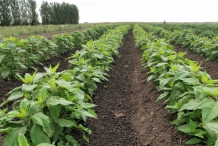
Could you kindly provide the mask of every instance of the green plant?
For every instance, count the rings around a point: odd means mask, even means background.
[[[67,34],[62,34],[54,35],[52,41],[42,36],[30,36],[29,38],[20,40],[14,37],[6,38],[0,44],[0,80],[8,80],[15,77],[16,74],[20,74],[24,72],[29,68],[34,68],[34,65],[38,64],[43,65],[39,62],[41,62],[57,55],[73,49],[74,47],[78,47],[85,44],[88,41],[97,39],[106,32],[106,31],[115,27],[115,25],[100,25],[89,28],[85,29],[83,33],[76,32],[71,35]]]
[[[118,55],[118,49],[122,43],[123,36],[128,32],[130,25],[125,25],[116,28],[106,35],[104,35],[97,41],[90,41],[85,45],[84,45],[82,50],[78,51],[69,58],[69,63],[74,65],[74,68],[60,72],[55,72],[58,68],[59,64],[54,67],[45,68],[45,73],[37,73],[37,71],[31,75],[27,73],[24,77],[18,76],[23,82],[23,85],[14,89],[8,93],[9,98],[0,105],[2,107],[9,102],[14,101],[11,110],[4,109],[0,110],[0,132],[8,133],[3,143],[6,146],[15,146],[24,144],[26,145],[47,146],[58,145],[67,145],[71,144],[76,145],[78,144],[74,138],[65,134],[72,128],[83,131],[83,140],[89,141],[85,134],[91,134],[91,130],[85,127],[81,123],[86,121],[88,117],[97,118],[96,114],[92,109],[95,105],[91,103],[92,99],[91,97],[97,88],[96,82],[100,84],[101,80],[106,80],[106,71],[110,70],[109,64],[113,62],[113,56]]]
[[[177,113],[177,118],[171,123],[176,125],[178,130],[183,132],[194,137],[185,143],[189,144],[203,143],[208,146],[217,145],[218,137],[218,120],[217,122],[218,115],[217,110],[218,106],[217,102],[218,92],[218,88],[217,86],[218,80],[211,79],[210,75],[200,70],[200,66],[195,62],[184,58],[185,53],[177,53],[173,50],[173,46],[169,44],[163,39],[159,39],[153,40],[153,37],[150,37],[142,28],[135,24],[134,29],[134,34],[136,42],[143,41],[143,43],[137,43],[140,44],[144,44],[141,47],[144,53],[143,54],[142,62],[146,63],[146,67],[150,68],[151,75],[149,76],[148,81],[153,79],[157,84],[157,89],[164,92],[156,99],[159,100],[165,98],[165,102],[169,105],[166,106],[170,113]],[[145,37],[143,36],[147,36],[147,39],[139,39]]]

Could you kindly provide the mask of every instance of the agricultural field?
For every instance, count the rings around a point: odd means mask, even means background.
[[[76,31],[76,30],[80,31],[87,27],[96,24],[69,24],[65,25],[47,25],[29,26],[16,26],[4,27],[0,27],[0,40],[1,40],[6,37],[10,37],[11,36],[19,38],[26,38],[32,35],[36,36],[34,35],[46,36],[50,39],[53,34],[68,33],[72,33],[72,31]]]
[[[188,145],[203,146],[218,146],[218,130],[217,111],[218,105],[216,101],[218,96],[218,64],[217,60],[218,54],[216,33],[206,37],[202,25],[196,24],[163,24],[141,23],[119,23],[113,24],[109,23],[80,27],[84,29],[66,34],[56,34],[49,37],[43,36],[32,36],[21,39],[14,37],[3,37],[0,46],[0,140],[0,146],[102,146],[107,145],[116,146],[184,146]],[[215,26],[207,24],[208,29]]]

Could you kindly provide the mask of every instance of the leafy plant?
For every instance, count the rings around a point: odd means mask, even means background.
[[[112,30],[107,34],[102,36],[98,41],[91,41],[84,45],[82,49],[75,54],[68,58],[70,63],[74,65],[74,68],[60,72],[55,72],[58,68],[59,64],[54,67],[45,68],[45,73],[39,73],[36,72],[31,75],[27,73],[24,77],[18,76],[23,82],[23,85],[14,89],[8,93],[9,97],[7,100],[0,105],[2,107],[10,101],[15,101],[12,106],[11,110],[4,109],[0,111],[0,132],[8,133],[3,143],[6,146],[16,146],[20,144],[42,146],[46,145],[51,146],[56,144],[59,145],[70,145],[68,144],[78,145],[75,139],[69,135],[63,136],[66,133],[72,128],[83,131],[85,133],[91,134],[91,130],[85,127],[82,123],[86,121],[88,117],[95,118],[97,117],[96,113],[92,109],[95,105],[91,103],[92,99],[91,97],[97,88],[96,82],[100,84],[101,80],[106,80],[106,73],[109,69],[109,64],[113,62],[113,56],[118,55],[118,49],[122,43],[123,36],[128,32],[130,25],[124,25]],[[84,133],[83,139],[89,141]]]
[[[173,48],[170,44],[166,43],[164,39],[157,39],[155,40],[146,33],[142,28],[135,24],[134,29],[134,33],[136,41],[144,41],[136,44],[145,44],[140,48],[144,51],[143,55],[142,62],[146,63],[146,67],[150,68],[150,73],[152,74],[148,79],[148,81],[155,79],[154,81],[157,83],[157,89],[160,91],[164,91],[156,100],[165,99],[168,105],[166,107],[170,113],[177,113],[177,118],[171,123],[176,125],[178,130],[183,132],[194,137],[188,141],[187,140],[187,144],[194,144],[202,142],[209,146],[213,145],[217,145],[218,133],[217,129],[218,125],[218,120],[217,122],[218,115],[217,110],[218,106],[217,102],[218,90],[217,84],[218,80],[211,79],[210,75],[200,70],[200,66],[195,62],[184,58],[185,53],[176,53]],[[139,38],[144,38],[144,36],[148,36],[144,40]]]
[[[29,68],[36,69],[33,67],[37,64],[42,65],[41,62],[57,55],[63,53],[72,49],[79,46],[85,45],[86,42],[90,40],[96,40],[108,30],[116,27],[116,25],[98,25],[85,29],[82,33],[78,32],[73,33],[72,35],[68,34],[62,34],[54,35],[52,40],[48,40],[48,39],[42,36],[32,36],[26,39],[22,39],[20,40],[14,37],[6,38],[0,43],[0,80],[8,80],[15,77],[16,74],[21,74],[25,72]]]

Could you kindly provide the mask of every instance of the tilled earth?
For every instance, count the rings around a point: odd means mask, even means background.
[[[120,56],[117,57],[113,65],[113,69],[109,73],[108,81],[98,85],[98,89],[93,98],[93,102],[98,106],[94,108],[98,115],[98,119],[89,119],[85,124],[85,126],[92,130],[92,134],[88,136],[91,141],[88,143],[80,139],[79,141],[82,146],[185,146],[185,142],[190,138],[177,131],[175,127],[170,124],[172,121],[174,116],[168,114],[166,109],[164,109],[165,105],[163,101],[155,102],[156,98],[161,94],[157,91],[153,82],[146,82],[148,75],[148,69],[141,66],[140,61],[142,54],[139,49],[134,47],[134,42],[131,30],[130,32],[126,37],[124,41],[123,47],[120,48]],[[59,71],[67,69],[67,63],[64,59],[76,51],[72,51],[51,59],[43,63],[46,67],[51,64],[55,65],[60,62],[60,66]],[[1,101],[6,98],[5,94],[13,88],[21,85],[21,82],[16,80],[11,80],[13,81],[0,83],[0,95]],[[211,74],[212,78],[217,78],[218,67],[212,69],[208,68],[206,63],[204,69]],[[204,62],[205,58],[199,59],[199,55],[195,58],[191,58],[192,55],[195,56],[195,53],[190,56],[188,51],[187,58],[194,59],[199,62]],[[39,71],[43,71],[43,67],[40,67]],[[181,51],[181,49],[176,48],[177,51]],[[72,135],[76,135],[78,133],[72,133]],[[0,143],[3,143],[3,139],[1,139]],[[33,72],[30,69],[29,72]]]

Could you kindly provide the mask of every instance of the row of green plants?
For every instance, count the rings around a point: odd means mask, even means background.
[[[192,137],[191,139],[186,142],[186,144],[193,144],[202,143],[208,146],[218,146],[218,101],[217,103],[218,95],[218,80],[213,80],[210,76],[206,71],[202,71],[200,65],[196,62],[188,59],[184,57],[185,52],[176,53],[173,46],[163,39],[159,39],[155,36],[150,33],[145,32],[143,28],[138,25],[134,25],[134,34],[136,46],[141,48],[143,52],[142,60],[143,66],[150,69],[149,73],[150,75],[147,80],[148,81],[152,80],[156,83],[158,91],[161,91],[162,93],[157,99],[157,100],[165,99],[165,103],[167,103],[166,109],[171,113],[177,116],[172,124],[176,125],[178,130],[187,134]]]
[[[14,37],[4,38],[0,44],[0,80],[9,80],[15,77],[16,74],[21,74],[25,72],[29,68],[35,69],[34,66],[45,60],[49,59],[55,56],[68,51],[76,47],[78,47],[84,44],[90,40],[96,40],[108,30],[113,28],[117,25],[100,25],[87,28],[82,32],[76,31],[71,34],[58,34],[53,36],[52,40],[48,40],[45,36],[32,36],[26,39],[19,39]]]
[[[111,68],[111,64],[114,60],[113,58],[118,55],[118,49],[122,44],[122,40],[130,28],[130,25],[122,25],[101,36],[99,40],[94,41],[92,40],[87,42],[87,44],[82,46],[82,49],[68,58],[69,64],[73,66],[69,69],[61,72],[56,72],[59,64],[54,67],[45,68],[45,72],[41,73],[37,73],[37,71],[31,75],[27,73],[24,77],[18,76],[24,83],[19,87],[15,88],[8,93],[9,97],[7,100],[0,105],[1,107],[5,107],[9,102],[13,102],[12,108],[5,108],[0,110],[0,132],[7,133],[7,135],[4,141],[4,146],[68,146],[71,144],[78,146],[78,142],[68,133],[74,129],[81,130],[82,136],[84,140],[89,141],[86,135],[91,134],[91,130],[85,127],[83,123],[87,120],[88,117],[94,118],[98,117],[92,108],[97,105],[92,104],[92,97],[94,92],[97,88],[97,84],[102,82],[103,80],[107,80],[107,71]]]
[[[172,32],[165,29],[161,27],[154,27],[150,25],[147,25],[144,27],[148,30],[153,32],[153,34],[157,35],[162,38],[164,38],[177,45],[179,45],[194,52],[195,52],[207,57],[207,60],[211,60],[218,61],[217,59],[218,57],[218,37],[214,38],[215,39],[210,39],[206,37],[200,37],[188,30],[175,30]]]
[[[156,23],[151,25],[162,27],[166,29],[171,31],[178,30],[186,30],[191,31],[191,32],[196,34],[201,37],[206,37],[210,39],[212,39],[218,36],[218,31],[217,31],[218,29],[217,24],[212,24],[202,23],[198,24],[194,23],[168,23],[164,24]]]

